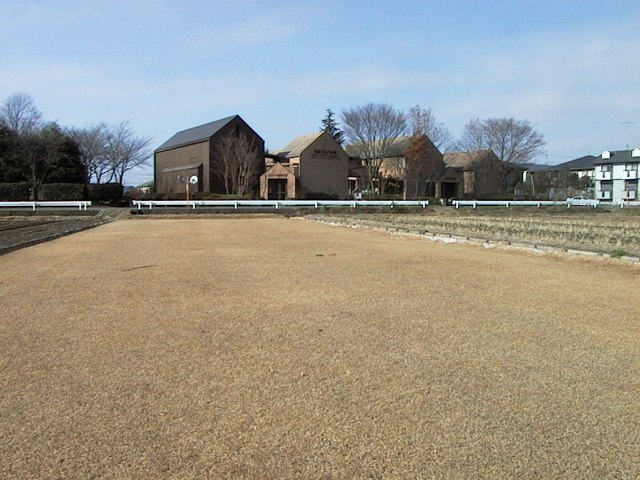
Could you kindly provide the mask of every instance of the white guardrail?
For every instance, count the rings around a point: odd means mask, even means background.
[[[93,203],[90,201],[21,201],[17,202],[0,202],[0,208],[30,208],[35,211],[37,208],[55,207],[60,208],[76,208],[80,210],[86,210]]]
[[[145,208],[152,209],[158,207],[190,207],[195,210],[198,207],[224,207],[237,209],[243,207],[266,208],[278,209],[282,207],[311,207],[315,208],[326,207],[352,207],[352,208],[373,206],[384,207],[420,207],[424,208],[429,205],[429,201],[384,201],[350,200],[345,201],[335,200],[194,200],[186,201],[172,200],[160,201],[134,200],[131,205],[139,210]]]
[[[542,207],[545,206],[565,206],[569,208],[573,206],[587,206],[595,208],[599,206],[604,206],[625,208],[631,206],[640,206],[640,202],[630,202],[626,201],[616,202],[604,202],[596,200],[555,201],[505,201],[483,200],[453,200],[452,204],[455,208],[464,207],[471,207],[476,208],[482,206],[501,206],[505,207],[528,206]]]

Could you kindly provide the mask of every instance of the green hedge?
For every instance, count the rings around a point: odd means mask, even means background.
[[[88,187],[88,196],[91,201],[95,203],[105,203],[116,204],[121,202],[123,197],[123,187],[118,183],[109,183],[105,184],[90,184]]]
[[[28,201],[30,195],[29,188],[29,184],[25,182],[18,183],[0,183],[0,201]]]
[[[46,201],[64,201],[68,200],[70,201],[81,200],[85,198],[85,184],[81,183],[51,183],[41,185],[38,196],[39,200]]]

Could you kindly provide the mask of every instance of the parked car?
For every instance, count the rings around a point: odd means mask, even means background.
[[[571,197],[566,200],[569,205],[584,206],[590,206],[594,207],[598,205],[599,201],[595,199],[584,196],[574,196],[576,197]]]

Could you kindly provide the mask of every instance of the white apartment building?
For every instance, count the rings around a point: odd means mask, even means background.
[[[636,148],[632,150],[614,151],[605,151],[598,157],[594,160],[595,170],[595,188],[597,200],[617,202],[628,201],[637,201],[640,199],[638,195],[638,187],[640,156],[640,148]]]

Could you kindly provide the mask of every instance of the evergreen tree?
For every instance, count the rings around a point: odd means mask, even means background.
[[[325,132],[332,136],[341,146],[344,141],[344,132],[338,128],[338,122],[333,118],[334,112],[330,109],[326,109],[327,113],[326,117],[322,121],[322,126],[320,130]]]

